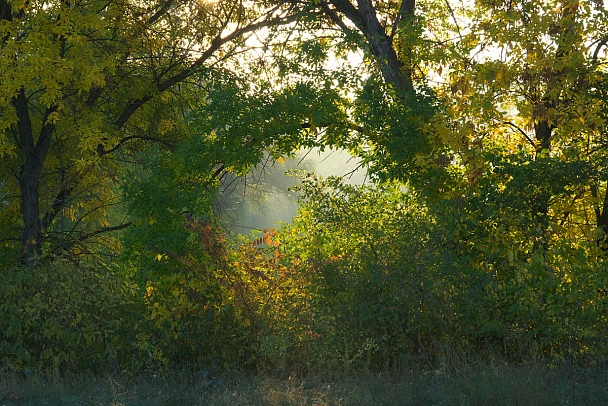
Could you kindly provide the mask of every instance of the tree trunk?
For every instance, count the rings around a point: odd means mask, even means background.
[[[607,183],[602,204],[600,206],[599,204],[595,205],[594,210],[595,215],[596,219],[596,226],[604,233],[600,236],[597,241],[598,246],[605,252],[608,251],[608,183]],[[591,187],[591,195],[597,200],[599,191],[598,186],[594,184]]]
[[[403,64],[399,60],[393,46],[392,40],[379,22],[371,0],[359,0],[358,2],[364,24],[362,30],[368,41],[372,53],[378,62],[385,82],[393,86],[397,91],[399,98],[407,98],[415,95],[411,74],[411,70],[405,68]],[[400,10],[401,14],[406,14],[411,19],[414,15],[414,0],[403,0]]]
[[[36,257],[41,254],[44,235],[41,225],[40,206],[40,179],[44,162],[50,147],[51,138],[54,131],[54,125],[48,122],[49,115],[55,111],[55,107],[47,108],[43,118],[40,134],[37,141],[35,141],[31,119],[28,107],[28,101],[23,87],[13,102],[18,118],[17,126],[20,146],[23,153],[23,164],[20,171],[19,180],[21,195],[21,206],[23,222],[23,228],[21,241],[22,249],[20,256],[21,261],[27,264],[34,262]]]
[[[32,263],[35,258],[42,253],[42,246],[43,236],[41,228],[39,190],[40,173],[35,162],[31,159],[27,159],[22,169],[19,181],[21,192],[21,198],[23,225],[22,237],[21,241],[22,247],[21,260],[27,264]]]
[[[392,38],[380,23],[371,0],[357,0],[358,10],[349,0],[330,0],[336,11],[340,12],[349,19],[366,38],[371,52],[379,66],[385,83],[391,86],[395,89],[398,98],[405,99],[413,97],[415,93],[410,70],[405,67],[399,59],[393,46]],[[408,19],[414,18],[415,0],[403,0],[401,4],[397,23],[404,18]],[[326,6],[325,11],[329,13],[332,20],[336,21],[338,17],[333,11]],[[339,24],[344,30],[345,24]]]

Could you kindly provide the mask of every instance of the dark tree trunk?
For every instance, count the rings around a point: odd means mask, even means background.
[[[595,206],[594,210],[596,221],[596,226],[603,232],[601,237],[597,241],[598,246],[604,251],[608,251],[608,185],[607,183],[602,204],[601,206],[599,205]],[[591,185],[591,193],[594,198],[597,198],[599,193],[597,185]]]
[[[31,263],[42,251],[42,245],[44,237],[44,231],[41,226],[40,203],[40,179],[45,159],[50,147],[51,139],[55,126],[47,121],[49,115],[57,109],[53,107],[47,109],[43,118],[40,134],[37,140],[34,139],[34,133],[28,106],[28,101],[23,87],[13,102],[18,118],[17,126],[20,146],[23,153],[23,162],[19,176],[19,182],[21,193],[21,206],[23,222],[23,228],[21,241],[22,247],[21,258],[22,262]]]
[[[40,216],[40,199],[39,190],[40,172],[36,167],[36,163],[30,159],[26,161],[21,173],[19,181],[21,192],[21,198],[23,225],[22,238],[21,242],[23,249],[21,256],[23,262],[27,263],[31,263],[42,251],[43,233],[42,235]]]
[[[378,62],[385,82],[393,86],[398,92],[399,98],[407,98],[414,95],[414,89],[411,76],[411,70],[405,67],[399,60],[393,46],[392,39],[387,33],[384,27],[380,24],[373,6],[370,0],[359,0],[358,2],[364,24],[362,30],[370,46],[372,53]],[[400,13],[405,15],[411,19],[414,15],[415,0],[404,0],[400,9]]]
[[[536,147],[536,152],[540,153],[544,150],[549,150],[551,145],[552,132],[554,127],[545,120],[535,123],[535,137],[537,142]]]
[[[345,29],[346,25],[341,20],[336,11],[347,17],[366,38],[372,54],[378,64],[385,82],[396,90],[397,96],[401,99],[406,99],[414,96],[415,92],[411,76],[411,71],[400,62],[393,45],[392,37],[387,33],[385,28],[380,23],[371,0],[357,0],[358,9],[348,0],[329,0],[329,4],[333,5],[334,9],[329,8],[326,2],[324,9],[336,23]],[[403,0],[400,7],[397,22],[414,18],[415,0]]]
[[[23,225],[21,236],[21,248],[19,256],[20,260],[25,263],[32,263],[41,252],[42,238],[40,215],[40,198],[39,185],[42,166],[46,152],[38,150],[35,146],[31,119],[28,108],[28,101],[23,87],[17,96],[13,99],[12,103],[16,111],[18,119],[17,126],[19,145],[23,153],[23,162],[19,176],[19,182],[21,194],[21,206]],[[11,5],[5,0],[0,0],[0,20],[13,21],[13,13]],[[8,39],[8,35],[2,39],[3,44]]]

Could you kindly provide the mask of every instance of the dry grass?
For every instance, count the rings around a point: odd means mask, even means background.
[[[94,377],[72,376],[60,378],[52,375],[42,379],[34,377],[20,378],[10,373],[0,376],[0,406],[19,405],[104,405],[113,406],[200,405],[219,406],[238,405],[287,406],[366,405],[551,405],[608,405],[608,370],[600,368],[590,369],[573,368],[551,369],[535,366],[492,365],[485,363],[474,367],[470,365],[461,370],[441,371],[410,370],[405,373],[367,373],[323,379],[288,376],[283,378],[253,375],[243,375],[227,378],[214,377],[204,373],[172,372],[133,377],[127,374],[116,376]]]

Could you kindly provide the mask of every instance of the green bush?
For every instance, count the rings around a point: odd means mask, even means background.
[[[46,263],[42,259],[40,264],[34,267],[15,266],[3,272],[3,282],[0,286],[0,361],[3,368],[14,370],[90,370],[95,371],[113,369],[129,365],[136,332],[141,323],[140,309],[133,285],[101,266],[77,265],[65,259],[57,259]]]
[[[554,224],[541,234],[541,228],[530,216],[528,225],[523,220],[527,217],[514,209],[505,210],[488,203],[470,201],[468,208],[455,213],[451,208],[439,213],[441,228],[439,232],[445,236],[446,251],[453,254],[444,256],[440,266],[448,272],[455,272],[453,284],[457,287],[453,300],[462,338],[467,344],[484,347],[490,345],[500,348],[508,358],[526,359],[532,353],[549,361],[605,359],[607,355],[603,337],[608,326],[608,302],[605,291],[608,281],[608,265],[604,254],[595,242],[572,237]]]
[[[398,366],[407,357],[423,355],[427,359],[436,358],[443,349],[458,347],[474,351],[500,352],[506,359],[523,361],[532,356],[551,362],[593,362],[607,359],[606,347],[603,338],[608,327],[608,302],[605,291],[608,280],[608,267],[596,243],[573,240],[555,230],[544,233],[545,243],[539,243],[539,228],[532,217],[527,227],[524,214],[480,201],[449,199],[425,206],[419,203],[415,195],[398,185],[358,186],[345,185],[339,178],[320,179],[307,175],[302,186],[303,206],[293,224],[281,232],[288,259],[300,259],[300,272],[307,274],[312,335],[322,339],[308,340],[310,363],[357,368],[385,368],[390,365]]]
[[[151,238],[138,240],[138,249],[129,248],[129,257],[122,259],[123,272],[133,275],[139,286],[145,307],[141,315],[145,322],[138,336],[136,347],[141,362],[137,367],[146,368],[168,365],[188,364],[215,370],[239,367],[252,362],[255,357],[251,352],[255,341],[249,336],[253,333],[242,321],[235,302],[234,288],[236,280],[228,264],[228,252],[222,231],[209,223],[191,218],[187,220],[181,217],[181,227],[176,226],[174,231],[166,233],[165,239],[173,239],[172,246],[167,246]],[[137,236],[142,231],[136,226],[133,231]],[[180,219],[176,218],[173,222],[178,223]]]
[[[414,196],[395,185],[376,187],[346,185],[338,178],[319,179],[307,175],[302,186],[303,206],[293,225],[282,230],[289,255],[302,261],[302,272],[307,272],[310,283],[309,291],[312,303],[314,341],[310,339],[312,363],[338,365],[349,368],[380,368],[400,365],[409,354],[416,354],[428,348],[434,340],[445,337],[452,321],[449,300],[449,277],[439,273],[437,255],[441,254],[431,241],[432,223],[424,209],[416,203]]]

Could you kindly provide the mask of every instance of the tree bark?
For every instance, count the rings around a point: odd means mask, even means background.
[[[23,228],[21,241],[22,247],[21,260],[26,263],[32,262],[41,251],[43,237],[40,218],[40,177],[44,160],[50,144],[43,139],[45,134],[41,134],[36,146],[34,142],[33,130],[25,91],[23,87],[13,102],[18,118],[17,126],[20,147],[23,152],[23,163],[19,176],[19,182],[21,194],[21,205],[23,224]],[[47,135],[50,141],[51,129]]]
[[[22,207],[23,229],[21,243],[22,245],[21,260],[27,264],[32,262],[34,258],[42,253],[41,247],[43,238],[40,223],[39,186],[40,172],[35,169],[32,165],[24,165],[20,177],[19,181],[22,198],[21,201]]]
[[[333,5],[334,9],[348,18],[366,38],[371,52],[379,67],[385,83],[391,86],[395,89],[397,97],[402,100],[411,99],[415,94],[410,70],[400,61],[393,46],[393,40],[379,22],[377,15],[371,0],[357,0],[358,9],[349,0],[330,0],[329,3]],[[403,0],[399,10],[398,20],[406,20],[414,18],[415,6],[415,0]],[[325,11],[333,12],[326,4]],[[331,18],[335,21],[335,14]]]

